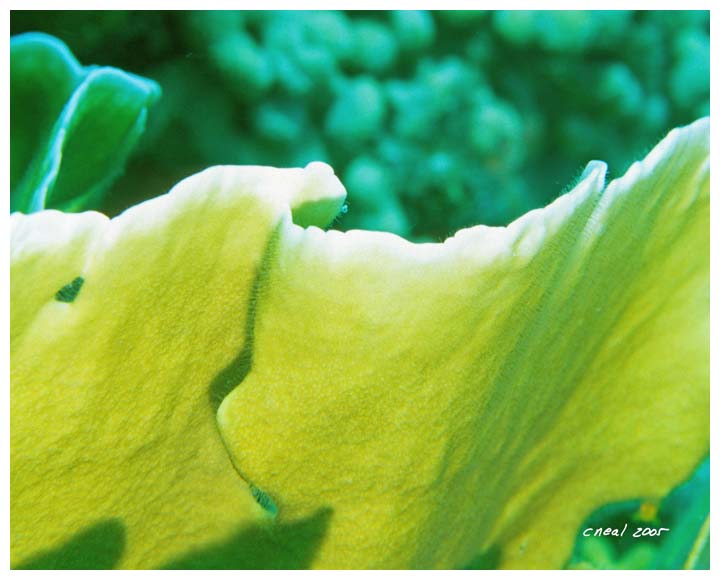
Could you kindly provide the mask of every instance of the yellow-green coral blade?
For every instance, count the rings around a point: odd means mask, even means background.
[[[225,400],[217,413],[223,436],[240,473],[275,499],[279,521],[307,517],[324,505],[334,509],[333,520],[314,567],[461,567],[484,553],[497,553],[502,567],[561,567],[569,555],[578,526],[595,507],[612,501],[640,497],[659,498],[687,476],[708,449],[708,349],[709,123],[707,119],[673,132],[627,174],[604,188],[604,165],[593,162],[575,189],[544,209],[531,212],[506,228],[478,227],[463,231],[443,244],[414,245],[390,234],[305,230],[284,219],[267,275],[260,286],[254,323],[252,367],[246,379]]]
[[[62,565],[63,561],[77,562],[76,554],[85,545],[106,545],[96,532],[111,520],[125,546],[108,560],[124,568],[160,566],[217,545],[271,518],[233,467],[221,441],[209,395],[221,397],[240,380],[242,361],[235,360],[248,344],[247,323],[251,316],[252,295],[277,224],[297,206],[333,199],[342,204],[345,190],[326,165],[312,163],[307,169],[283,170],[256,167],[211,169],[182,182],[168,195],[139,205],[112,220],[93,212],[71,215],[54,211],[12,215],[11,500],[11,555],[13,565]]]

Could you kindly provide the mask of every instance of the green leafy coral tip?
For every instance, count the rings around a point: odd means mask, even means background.
[[[29,213],[49,208],[74,211],[92,208],[122,171],[131,152],[145,128],[148,109],[160,96],[160,88],[155,82],[111,67],[81,66],[65,44],[52,36],[40,33],[27,33],[11,38],[11,210]]]

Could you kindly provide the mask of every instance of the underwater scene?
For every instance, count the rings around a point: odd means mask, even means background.
[[[709,569],[709,458],[710,20],[708,11],[489,11],[485,10],[305,11],[14,11],[10,15],[10,552],[12,569],[569,569],[574,570]]]

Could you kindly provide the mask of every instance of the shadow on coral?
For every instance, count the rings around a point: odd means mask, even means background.
[[[492,546],[480,554],[475,557],[462,568],[465,570],[493,570],[498,568],[501,557],[501,549],[497,546]]]
[[[269,523],[260,526],[244,527],[225,540],[190,551],[165,564],[160,568],[177,570],[222,569],[305,569],[309,568],[325,535],[331,518],[332,510],[324,508],[308,518],[285,524]],[[57,548],[45,551],[24,561],[13,569],[57,570],[62,569],[112,569],[118,566],[126,547],[126,529],[120,519],[107,519],[85,529]]]
[[[308,518],[285,524],[272,524],[243,528],[226,540],[186,554],[162,566],[163,569],[183,569],[188,570],[215,569],[306,569],[310,567],[326,533],[333,511],[325,507]]]
[[[61,569],[113,569],[120,560],[125,549],[126,539],[126,532],[124,524],[118,519],[113,518],[102,521],[79,532],[58,548],[45,551],[24,561],[13,569],[34,569],[38,570]]]

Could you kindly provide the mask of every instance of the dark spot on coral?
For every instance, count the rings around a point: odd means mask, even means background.
[[[277,506],[271,497],[266,493],[260,489],[255,486],[251,484],[250,486],[251,492],[253,496],[257,502],[263,509],[269,513],[274,516],[277,514],[278,510]]]
[[[71,303],[74,301],[79,293],[81,288],[85,281],[83,277],[76,277],[73,281],[61,288],[55,295],[55,299],[60,302]]]

